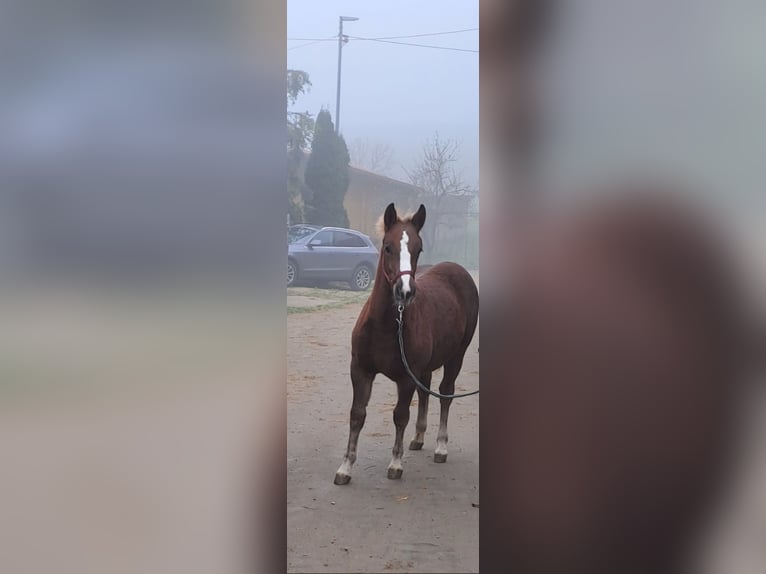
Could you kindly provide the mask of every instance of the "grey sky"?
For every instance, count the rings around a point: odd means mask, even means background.
[[[411,166],[419,154],[424,140],[438,130],[441,137],[461,141],[461,171],[467,183],[478,186],[479,172],[479,53],[442,50],[351,39],[343,48],[341,131],[349,144],[357,137],[387,143],[395,152],[393,175],[404,179],[405,175],[398,165]],[[362,2],[347,0],[288,0],[287,38],[337,38],[339,15],[356,16],[360,21],[344,23],[344,31],[346,35],[373,38],[421,34],[475,28],[479,26],[479,0],[448,2],[441,0],[379,0],[375,2]],[[337,73],[337,41],[327,40],[300,47],[309,41],[288,41],[287,67],[307,71],[313,84],[310,92],[300,98],[295,108],[316,113],[323,107],[329,108],[334,122]],[[396,41],[478,50],[479,31],[447,35],[400,39]]]

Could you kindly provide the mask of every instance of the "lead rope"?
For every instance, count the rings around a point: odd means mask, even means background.
[[[403,364],[407,373],[410,377],[421,390],[435,397],[442,399],[449,399],[465,397],[479,393],[479,390],[460,394],[444,395],[434,391],[432,391],[422,383],[421,383],[411,370],[409,366],[405,355],[403,339],[403,314],[404,306],[400,304],[398,307],[398,311],[399,315],[397,319],[398,327],[398,338],[400,351]]]

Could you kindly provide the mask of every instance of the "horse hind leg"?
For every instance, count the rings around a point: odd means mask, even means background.
[[[447,453],[448,433],[447,429],[449,412],[450,407],[453,399],[440,398],[440,423],[437,438],[437,445],[434,454],[434,462],[439,463],[445,463],[447,459]],[[462,354],[459,358],[445,364],[443,378],[439,388],[439,392],[444,395],[450,395],[454,394],[455,382],[462,366],[463,359]]]
[[[392,451],[392,459],[388,467],[388,473],[387,475],[389,479],[397,479],[401,478],[403,471],[402,462],[404,433],[409,420],[409,414],[410,406],[415,389],[415,384],[408,380],[405,382],[397,382],[398,394],[398,399],[393,416],[394,422],[396,429],[395,442]]]
[[[346,452],[343,460],[335,475],[334,484],[339,485],[344,485],[349,483],[351,479],[351,469],[356,460],[356,455],[358,438],[366,418],[366,410],[370,397],[374,375],[369,375],[353,365],[351,369],[351,376],[353,388],[353,397],[350,415],[350,429]]]
[[[424,442],[424,435],[427,428],[427,420],[429,397],[430,395],[418,388],[418,413],[416,425],[416,432],[414,437],[409,446],[409,450],[418,450],[422,449]],[[426,375],[422,376],[419,380],[428,388],[430,388],[432,374],[429,370]]]

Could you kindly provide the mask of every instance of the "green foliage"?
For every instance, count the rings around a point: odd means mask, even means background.
[[[311,154],[306,167],[304,179],[310,194],[306,202],[306,221],[316,224],[330,226],[348,227],[349,221],[343,203],[349,183],[349,153],[344,139],[335,132],[329,111],[323,109],[317,116],[312,142]]]
[[[311,85],[308,73],[300,70],[295,70],[287,69],[287,96],[289,105],[295,104],[299,95],[307,92]]]
[[[299,223],[305,221],[305,208],[304,197],[306,194],[306,187],[300,175],[300,167],[302,160],[302,152],[294,150],[288,150],[287,171],[288,213],[291,224]]]
[[[300,112],[287,110],[287,174],[288,212],[291,223],[305,222],[304,197],[306,189],[300,174],[300,171],[304,153],[308,150],[314,128],[314,119],[308,111]],[[307,73],[299,70],[287,70],[287,102],[288,106],[294,105],[300,95],[305,93],[310,89],[311,83]]]

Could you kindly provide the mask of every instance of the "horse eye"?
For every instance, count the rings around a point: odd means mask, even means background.
[[[391,250],[389,245],[385,245],[384,247],[384,251],[389,254],[391,253]]]

